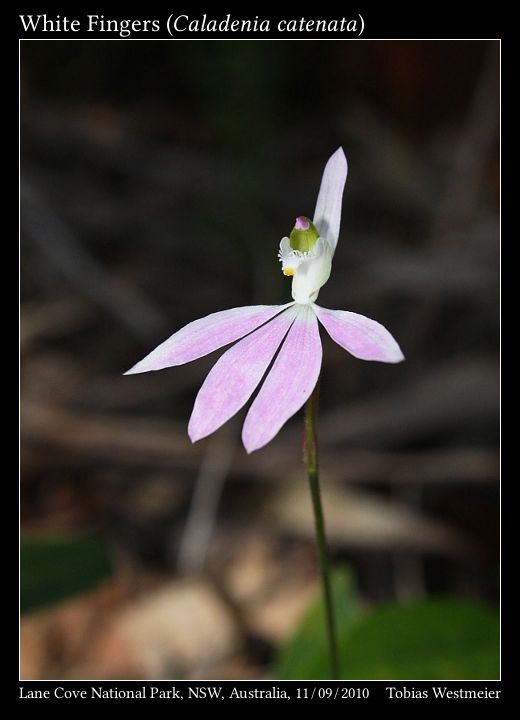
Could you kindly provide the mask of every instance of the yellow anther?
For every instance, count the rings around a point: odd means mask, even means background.
[[[283,269],[283,274],[286,276],[293,276],[294,274],[294,269],[292,268],[287,268]]]

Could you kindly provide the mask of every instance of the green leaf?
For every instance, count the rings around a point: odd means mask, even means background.
[[[21,611],[24,612],[54,603],[68,597],[85,591],[97,584],[111,574],[111,563],[106,545],[98,539],[90,536],[63,537],[34,536],[22,539],[20,551],[21,597]]]
[[[375,680],[424,679],[432,680],[495,679],[499,677],[499,616],[494,610],[473,602],[445,598],[429,599],[407,604],[387,604],[365,615],[359,612],[352,580],[343,573],[335,575],[333,582],[341,666],[343,679]],[[322,600],[317,600],[297,631],[281,648],[275,661],[272,674],[276,679],[330,679]]]
[[[405,605],[390,605],[380,608],[357,623],[351,630],[342,647],[343,665],[347,679],[432,679],[436,680],[465,679],[495,679],[499,677],[499,618],[496,612],[473,602],[444,599],[432,599]]]
[[[273,676],[278,679],[326,679],[330,677],[323,599],[320,591],[295,634],[280,648],[274,663]],[[334,572],[332,578],[332,594],[338,635],[340,639],[346,634],[358,612],[357,593],[353,577],[343,568]]]

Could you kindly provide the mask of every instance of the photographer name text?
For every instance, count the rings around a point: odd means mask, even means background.
[[[59,685],[52,689],[33,689],[23,686],[19,687],[19,699],[26,700],[115,700],[143,700],[141,699],[178,701],[193,700],[239,700],[248,699],[305,701],[314,699],[325,700],[368,700],[370,693],[369,687],[360,688],[347,686],[323,687],[294,687],[273,685],[253,688],[246,688],[230,685],[188,685],[165,687],[146,685],[130,689],[114,687],[92,686],[80,689],[67,688]],[[392,701],[423,700],[496,700],[501,698],[501,690],[485,687],[478,689],[450,686],[432,686],[427,689],[403,686],[397,687],[389,685],[384,688],[386,699]]]

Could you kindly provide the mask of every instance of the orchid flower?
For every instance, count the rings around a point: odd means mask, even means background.
[[[381,324],[357,313],[323,308],[316,304],[319,291],[329,278],[340,229],[343,190],[347,176],[347,160],[341,147],[330,157],[324,170],[313,219],[302,216],[297,218],[292,232],[280,242],[279,257],[284,275],[292,277],[292,302],[276,306],[260,305],[233,308],[214,313],[190,323],[172,335],[126,373],[131,374],[153,371],[190,362],[238,340],[216,363],[207,376],[196,398],[187,430],[192,443],[216,431],[245,405],[261,382],[261,386],[246,415],[242,435],[244,445],[248,453],[265,446],[306,402],[315,388],[321,370],[322,350],[319,329],[319,322],[335,342],[359,359],[392,363],[400,362],[404,357],[395,339]]]

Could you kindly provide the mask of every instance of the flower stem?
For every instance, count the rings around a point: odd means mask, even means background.
[[[331,679],[339,679],[339,661],[337,639],[331,587],[331,577],[327,546],[324,517],[322,506],[319,479],[318,446],[316,424],[318,410],[319,390],[319,379],[315,388],[305,405],[304,418],[304,461],[306,465],[312,500],[320,565],[321,577],[325,608],[325,615],[329,652]]]

